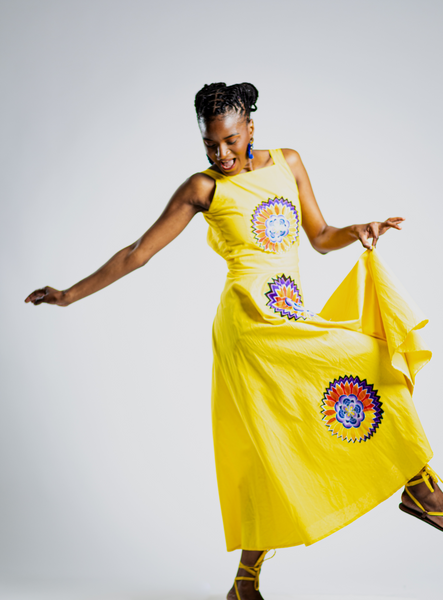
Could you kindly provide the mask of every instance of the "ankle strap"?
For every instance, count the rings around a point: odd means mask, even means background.
[[[435,471],[427,464],[422,469],[419,474],[420,478],[406,483],[405,486],[408,487],[414,486],[424,482],[431,492],[434,492],[434,489],[431,483],[432,479],[436,483],[439,479],[443,484],[443,481]]]
[[[436,483],[439,479],[443,483],[443,481],[433,469],[429,465],[425,465],[419,474],[420,478],[416,480],[409,482],[405,484],[405,490],[408,495],[415,504],[426,514],[432,516],[443,516],[443,512],[432,512],[426,511],[422,505],[411,493],[408,489],[408,487],[414,486],[424,482],[431,492],[435,492],[431,482],[432,481]]]
[[[264,558],[268,550],[264,550],[256,562],[254,566],[249,566],[245,565],[240,561],[239,565],[239,569],[243,569],[254,577],[244,577],[240,576],[235,578],[235,581],[241,580],[254,581],[254,589],[257,590],[259,589],[259,580],[260,572],[263,562],[271,559],[275,556],[276,552],[274,549],[274,554],[266,559]]]

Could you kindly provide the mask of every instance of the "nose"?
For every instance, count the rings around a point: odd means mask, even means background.
[[[227,145],[222,143],[217,147],[216,151],[216,155],[217,159],[222,160],[226,159],[229,154],[229,149]]]

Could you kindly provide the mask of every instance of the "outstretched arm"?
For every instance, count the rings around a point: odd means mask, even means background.
[[[204,174],[196,174],[191,177],[179,187],[170,200],[158,220],[135,242],[119,251],[95,272],[66,290],[57,290],[49,286],[36,290],[25,299],[26,304],[31,302],[35,305],[45,303],[66,306],[100,290],[147,263],[153,256],[179,235],[194,216],[194,215],[210,206],[215,186],[214,180]]]
[[[340,249],[349,245],[359,239],[365,248],[371,249],[376,247],[378,238],[390,228],[401,229],[400,223],[405,219],[401,217],[391,218],[383,222],[376,221],[364,224],[356,224],[341,228],[334,227],[327,224],[320,210],[314,195],[308,175],[298,152],[290,149],[284,149],[283,153],[297,182],[303,218],[303,226],[312,246],[320,253],[325,254],[332,250]]]

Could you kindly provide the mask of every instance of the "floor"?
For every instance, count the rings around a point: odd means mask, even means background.
[[[39,589],[27,587],[13,586],[2,586],[0,583],[0,600],[197,600],[193,598],[188,594],[171,594],[153,595],[148,593],[144,594],[116,594],[96,593],[65,591],[58,589],[47,589],[43,588]],[[266,594],[266,600],[422,600],[415,596],[388,596],[341,596],[335,595],[331,596],[317,595],[292,595]],[[213,595],[206,599],[199,596],[198,600],[227,600],[225,595]]]
[[[333,595],[335,596],[301,595],[280,595],[266,594],[266,600],[420,600],[414,596],[405,597],[391,596],[384,596],[341,596]],[[219,595],[221,596],[212,596],[206,600],[226,600],[225,596]]]

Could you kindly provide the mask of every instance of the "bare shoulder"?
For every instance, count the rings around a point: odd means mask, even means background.
[[[196,173],[189,177],[179,188],[180,194],[183,200],[203,210],[209,209],[215,190],[215,180],[209,176],[203,173]]]
[[[300,155],[296,150],[290,149],[282,149],[283,154],[291,170],[291,171],[299,186],[308,179],[308,176]]]
[[[287,148],[281,148],[282,152],[287,162],[291,168],[291,169],[296,168],[301,164],[301,159],[300,155],[296,150]]]

